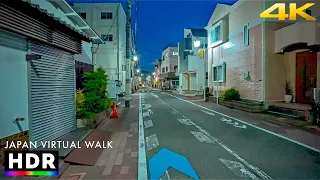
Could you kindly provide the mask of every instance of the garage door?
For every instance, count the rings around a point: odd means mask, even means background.
[[[31,129],[30,137],[32,141],[38,141],[53,140],[75,129],[76,128],[75,111],[75,66],[73,54],[61,50],[53,47],[36,42],[30,42],[30,48],[33,53],[41,55],[41,59],[31,61],[29,67],[31,110]]]

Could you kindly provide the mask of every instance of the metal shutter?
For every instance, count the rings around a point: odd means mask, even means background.
[[[27,42],[25,38],[21,36],[11,33],[7,31],[3,30],[0,29],[0,45],[16,49],[20,50],[27,51]]]
[[[30,48],[33,53],[41,55],[41,59],[33,60],[30,64],[30,76],[30,87],[31,109],[31,132],[30,137],[32,141],[38,141],[53,140],[75,129],[76,128],[75,109],[75,63],[73,54],[47,45],[32,41],[30,44]]]

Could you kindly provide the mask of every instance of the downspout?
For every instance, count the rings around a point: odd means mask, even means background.
[[[265,78],[265,66],[266,62],[265,62],[267,58],[266,57],[266,50],[267,46],[266,39],[267,39],[266,34],[266,23],[264,19],[262,21],[262,39],[262,57],[261,55],[262,61],[262,80],[261,78],[262,87],[261,85],[262,100],[264,104],[265,109],[267,108],[266,99],[265,89],[266,85]],[[262,5],[263,10],[265,10],[267,6],[267,0],[263,0]]]
[[[117,47],[118,45],[117,50],[117,72],[118,70],[117,74],[117,78],[120,82],[120,64],[119,53],[120,45],[119,30],[119,10],[117,13]]]

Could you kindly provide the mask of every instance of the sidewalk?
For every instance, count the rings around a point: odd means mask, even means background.
[[[220,105],[215,104],[211,102],[207,102],[199,101],[199,97],[187,97],[180,95],[176,93],[168,93],[170,94],[193,103],[218,112],[222,114],[230,116],[239,119],[248,123],[259,127],[272,132],[286,137],[299,142],[310,146],[320,150],[320,128],[316,126],[311,125],[305,121],[298,120],[287,118],[280,117],[268,114],[257,113],[253,113],[242,111],[237,109],[233,109]]]
[[[99,156],[93,166],[83,165],[70,165],[62,174],[59,179],[64,180],[96,179],[137,179],[137,161],[138,139],[138,118],[139,106],[138,102],[139,98],[138,93],[134,93],[136,94],[132,94],[131,104],[131,108],[126,108],[121,104],[117,109],[119,113],[119,118],[112,120],[108,119],[100,124],[96,131],[103,131],[111,134],[108,140],[112,142],[112,148],[108,149],[104,149],[100,152]],[[84,156],[91,156],[93,157],[98,155],[84,153],[86,154],[79,154],[80,158]]]

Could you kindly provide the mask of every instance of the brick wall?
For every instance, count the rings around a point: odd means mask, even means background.
[[[212,61],[208,60],[213,64],[222,62],[226,62],[226,82],[221,84],[218,90],[225,90],[229,88],[234,87],[239,90],[241,98],[262,101],[262,56],[261,58],[262,37],[261,24],[249,29],[249,45],[244,45],[243,33],[238,34],[230,38],[228,44],[230,46],[221,45],[217,47],[212,50]],[[244,73],[249,71],[250,76],[249,80],[244,78]],[[211,88],[215,88],[212,82],[210,82]],[[212,76],[212,72],[208,74]],[[209,69],[212,71],[212,68]]]
[[[6,143],[8,140],[9,142],[9,143],[13,141],[15,142],[17,141],[21,141],[22,143],[25,142],[29,142],[29,136],[28,131],[23,131],[25,132],[21,132],[4,138],[0,139],[0,168],[4,166],[4,162],[5,150],[6,150],[8,149],[5,149]],[[21,149],[9,149],[12,150],[23,150]]]

